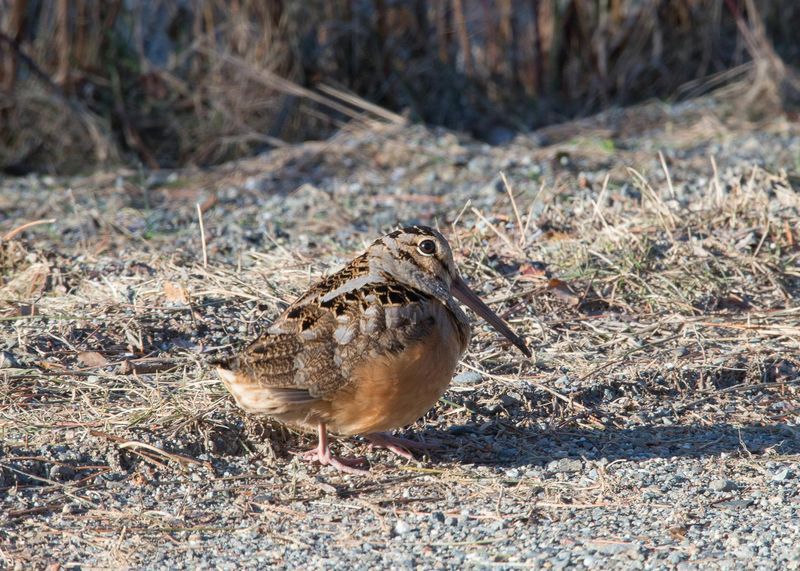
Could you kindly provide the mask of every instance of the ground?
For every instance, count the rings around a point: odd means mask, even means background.
[[[734,106],[711,98],[669,106],[653,103],[523,135],[495,148],[448,131],[396,125],[344,131],[330,141],[293,146],[215,169],[172,172],[118,171],[68,179],[37,176],[0,182],[0,569],[56,569],[379,568],[800,569],[800,303],[800,126],[781,116],[747,124]],[[367,457],[371,474],[357,477],[303,462],[293,454],[314,442],[266,419],[244,418],[217,379],[209,362],[239,349],[316,278],[340,266],[384,231],[412,222],[436,225],[450,238],[462,273],[477,292],[527,338],[535,357],[527,359],[481,322],[450,389],[431,412],[401,435],[441,444],[414,463],[369,447],[357,438],[335,440],[335,452]]]

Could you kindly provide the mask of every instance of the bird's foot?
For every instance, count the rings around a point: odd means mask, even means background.
[[[306,452],[299,454],[300,458],[309,462],[319,462],[322,466],[329,465],[341,472],[357,475],[364,475],[369,473],[367,469],[358,468],[358,466],[362,466],[366,463],[364,459],[360,458],[345,458],[332,455],[329,450],[324,454],[320,455],[317,447]]]
[[[379,447],[384,448],[408,460],[416,460],[411,451],[414,450],[420,450],[422,451],[435,449],[440,447],[439,442],[419,442],[401,437],[397,437],[386,433],[372,433],[364,436],[370,443],[370,447]]]
[[[357,468],[367,462],[361,458],[342,458],[331,455],[328,443],[325,425],[321,424],[319,430],[319,440],[317,446],[310,450],[298,454],[302,460],[310,462],[319,462],[322,466],[329,465],[341,472],[357,475],[369,474],[368,470]]]

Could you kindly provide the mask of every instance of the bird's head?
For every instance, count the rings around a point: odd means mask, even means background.
[[[371,273],[381,274],[388,279],[395,280],[436,298],[446,305],[454,297],[469,307],[507,338],[527,356],[532,356],[523,340],[513,332],[503,320],[498,316],[469,288],[461,277],[455,264],[451,247],[442,234],[436,230],[425,226],[410,226],[389,233],[374,242],[368,251]]]

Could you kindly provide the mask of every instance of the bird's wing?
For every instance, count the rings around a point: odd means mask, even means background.
[[[244,352],[227,363],[220,373],[230,389],[233,383],[249,385],[253,389],[260,387],[288,402],[328,398],[350,382],[353,369],[365,359],[382,354],[400,352],[410,344],[423,340],[435,325],[432,304],[439,302],[422,293],[403,286],[382,281],[372,281],[350,288],[340,286],[333,297],[318,289],[318,295],[302,297],[279,317],[266,332],[247,347]]]

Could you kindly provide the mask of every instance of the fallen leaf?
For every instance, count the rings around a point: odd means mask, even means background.
[[[580,296],[565,282],[556,278],[554,278],[549,280],[548,287],[556,297],[568,304],[574,306],[580,304]]]
[[[567,240],[572,238],[571,234],[567,232],[556,230],[548,230],[544,232],[544,237],[550,240],[555,241]]]
[[[532,262],[526,262],[520,265],[519,270],[519,275],[521,279],[538,279],[543,277],[547,277],[548,273],[546,264],[543,262],[536,261]]]
[[[59,363],[53,363],[46,361],[36,361],[35,364],[39,367],[46,370],[55,371],[65,371],[67,367],[65,367]]]
[[[671,537],[676,540],[681,540],[686,537],[687,531],[686,527],[680,526],[675,526],[668,529],[668,531]]]
[[[102,367],[108,365],[108,360],[101,354],[97,352],[93,351],[85,351],[78,353],[77,357],[80,363],[88,367]]]
[[[172,371],[178,367],[178,364],[174,361],[155,358],[140,358],[142,359],[125,360],[119,366],[116,372],[121,375],[136,374],[150,374],[158,372]]]
[[[188,295],[185,289],[179,284],[172,282],[166,282],[164,285],[164,295],[167,301],[175,303],[180,303],[188,306]]]

